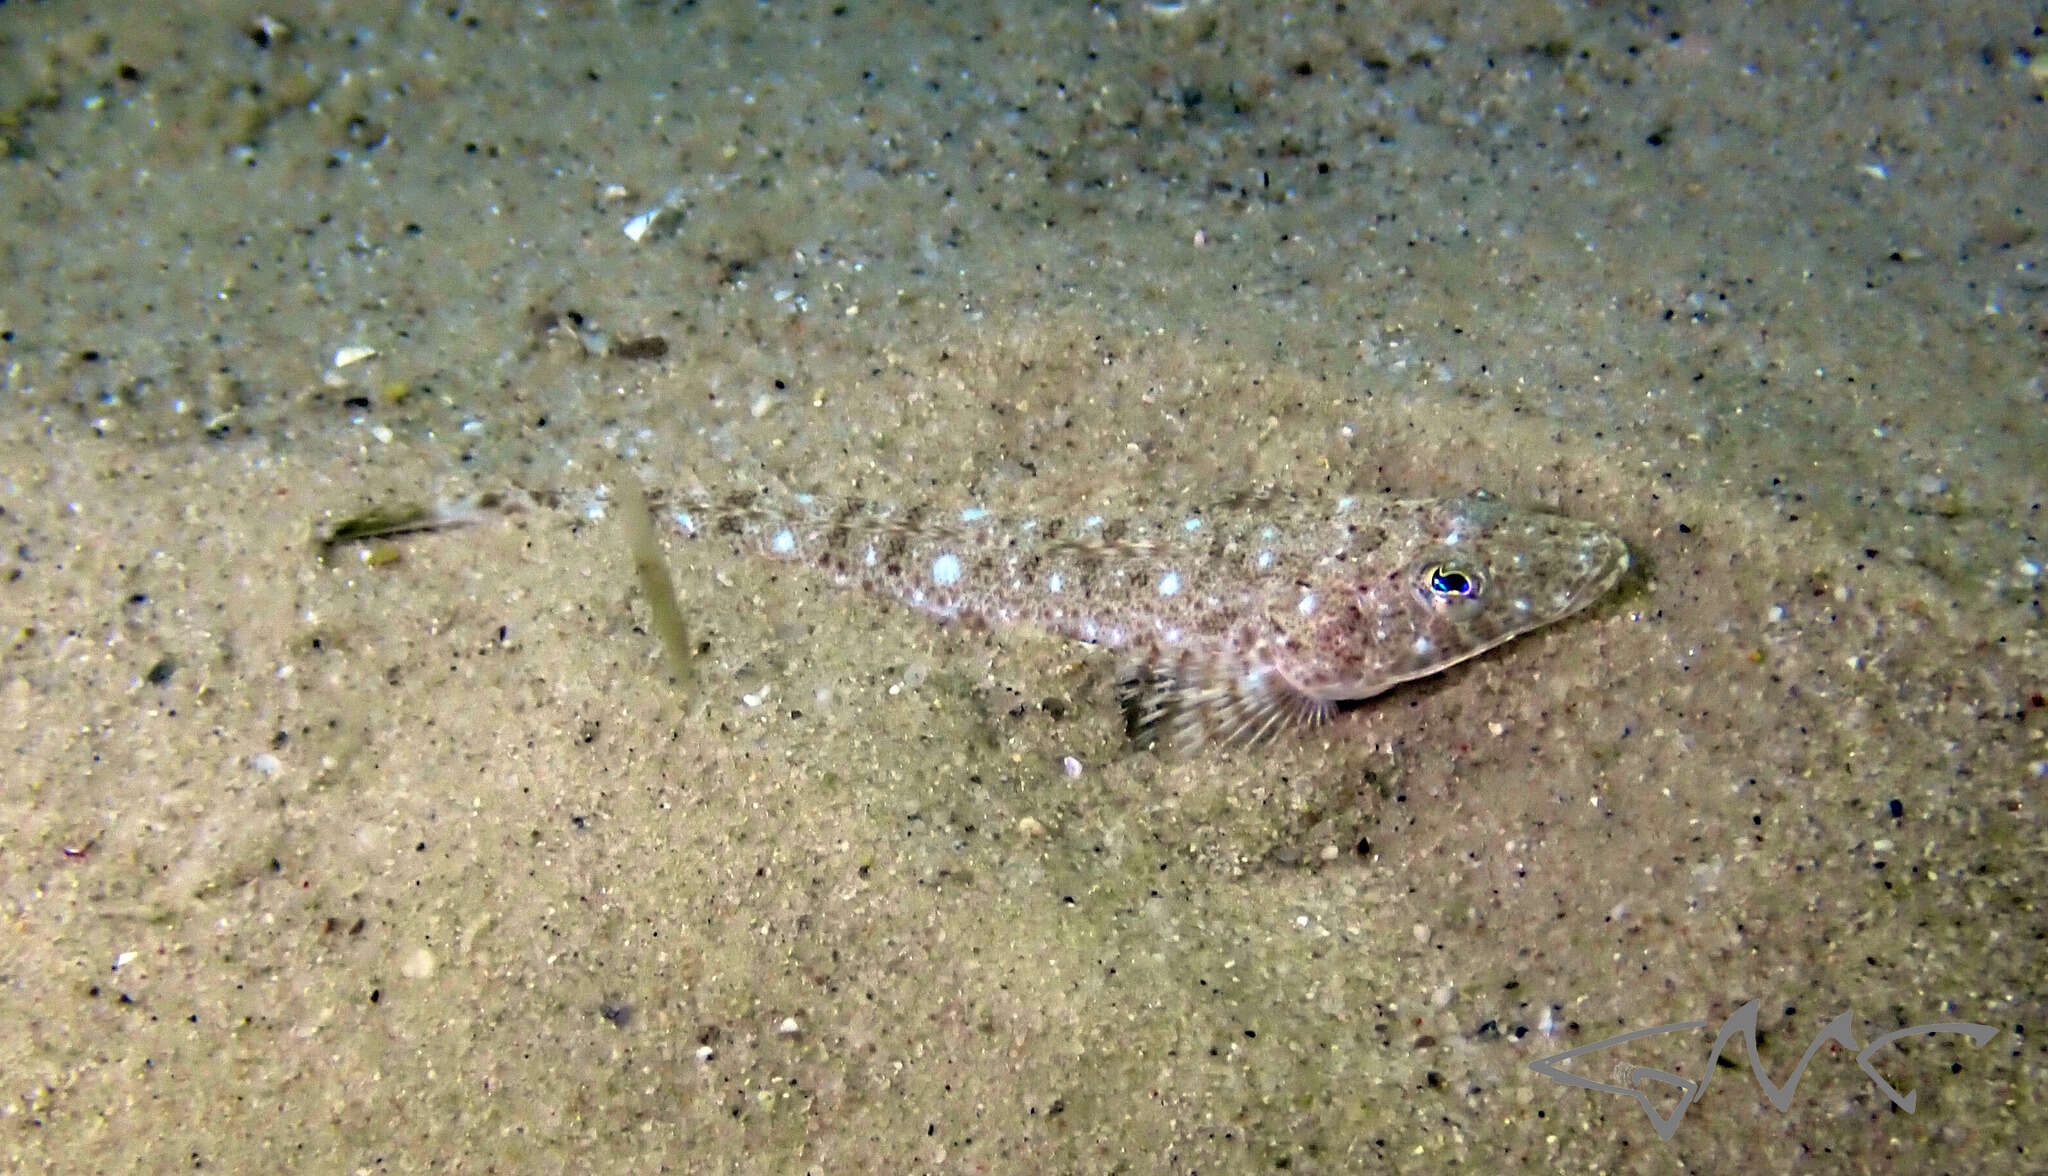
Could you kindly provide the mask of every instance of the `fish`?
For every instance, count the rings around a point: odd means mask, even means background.
[[[1327,721],[1341,709],[1440,671],[1578,612],[1610,592],[1631,563],[1627,543],[1602,526],[1539,510],[1518,509],[1482,489],[1437,499],[1353,494],[1332,499],[1277,491],[1248,492],[1196,510],[1160,503],[1130,514],[1064,516],[968,507],[951,511],[769,489],[731,493],[657,491],[650,501],[675,535],[815,568],[840,585],[858,586],[948,622],[1042,630],[1121,654],[1118,694],[1132,739],[1186,748],[1251,745]]]

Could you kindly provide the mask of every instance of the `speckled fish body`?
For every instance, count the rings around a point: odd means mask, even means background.
[[[1179,745],[1258,742],[1292,725],[1320,722],[1345,701],[1371,698],[1402,682],[1431,674],[1578,611],[1610,590],[1629,564],[1628,547],[1607,529],[1548,513],[1513,509],[1482,491],[1439,500],[1360,496],[1320,501],[1284,495],[1251,496],[1204,510],[1164,510],[1113,518],[1001,514],[977,508],[944,512],[801,495],[663,495],[662,509],[678,533],[813,566],[843,584],[857,584],[942,618],[1037,628],[1124,652],[1124,698],[1134,733],[1163,732]]]

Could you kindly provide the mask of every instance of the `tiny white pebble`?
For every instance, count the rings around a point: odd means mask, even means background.
[[[437,966],[437,961],[431,950],[421,947],[407,954],[401,962],[399,968],[400,973],[407,978],[416,980],[427,979],[435,973]]]
[[[117,970],[131,962],[137,957],[138,953],[133,951],[126,951],[117,955],[113,963],[113,968]]]
[[[1162,578],[1159,584],[1158,589],[1160,595],[1170,597],[1175,595],[1180,591],[1181,583],[1180,578],[1177,572],[1169,571]]]
[[[778,553],[787,554],[795,551],[796,541],[791,530],[785,529],[778,532],[771,541],[771,548]]]
[[[701,1063],[707,1063],[715,1057],[715,1051],[709,1045],[699,1046],[695,1053],[696,1059]]]
[[[333,366],[339,368],[353,365],[378,355],[377,350],[369,346],[354,345],[338,348],[333,357]]]
[[[934,582],[940,586],[952,586],[958,583],[962,576],[962,565],[958,557],[950,553],[942,553],[933,562],[931,569],[931,576]]]
[[[1083,765],[1077,758],[1070,755],[1065,757],[1062,762],[1063,771],[1069,779],[1079,779],[1083,773]]]
[[[776,1027],[777,1033],[784,1036],[794,1036],[800,1032],[800,1025],[795,1017],[785,1017]]]

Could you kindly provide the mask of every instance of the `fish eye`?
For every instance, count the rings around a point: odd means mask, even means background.
[[[1439,596],[1453,598],[1468,598],[1476,596],[1480,589],[1480,582],[1478,577],[1453,565],[1436,563],[1426,570],[1424,577],[1430,591]]]

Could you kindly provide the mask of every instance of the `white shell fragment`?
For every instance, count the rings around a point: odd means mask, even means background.
[[[400,959],[399,968],[400,974],[409,979],[422,980],[432,977],[437,970],[438,962],[433,952],[424,946],[416,948]]]
[[[351,366],[376,356],[378,352],[375,348],[359,345],[351,345],[338,348],[334,353],[333,366],[339,368]]]
[[[681,220],[686,212],[686,200],[683,187],[679,186],[668,190],[657,204],[630,218],[622,227],[622,231],[631,241],[638,243],[658,227]]]

